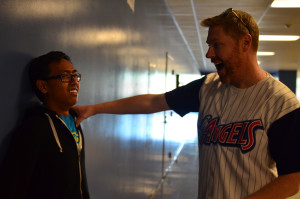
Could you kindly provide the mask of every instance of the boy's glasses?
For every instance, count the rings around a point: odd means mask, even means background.
[[[62,74],[54,76],[51,76],[44,79],[44,80],[59,79],[62,81],[60,82],[72,82],[73,78],[79,82],[81,79],[81,74],[79,73],[75,73],[77,74]]]

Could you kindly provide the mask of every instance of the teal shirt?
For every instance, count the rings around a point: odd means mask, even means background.
[[[65,122],[65,123],[69,129],[72,134],[74,138],[76,143],[79,144],[79,135],[75,125],[75,122],[72,116],[69,113],[69,115],[65,117],[61,115],[58,116]]]

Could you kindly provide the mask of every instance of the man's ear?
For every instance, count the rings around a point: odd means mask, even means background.
[[[243,50],[245,51],[252,47],[252,36],[250,34],[246,34],[243,38]]]
[[[47,82],[43,80],[37,80],[36,83],[37,88],[44,94],[46,94],[48,91],[47,86]]]

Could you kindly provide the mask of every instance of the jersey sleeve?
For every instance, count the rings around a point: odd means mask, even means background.
[[[300,143],[299,145],[300,137],[300,124],[299,126],[300,118],[300,108],[295,110],[282,117],[273,123],[269,129],[268,133],[269,141],[269,147],[272,158],[275,160],[277,166],[278,174],[282,175],[300,171],[300,159],[298,158],[300,150]]]
[[[170,108],[176,112],[178,114],[183,117],[185,115],[190,112],[198,112],[199,110],[199,92],[202,85],[206,78],[206,77],[199,79],[192,82],[184,86],[179,87],[169,92],[165,93],[165,97],[168,104]]]

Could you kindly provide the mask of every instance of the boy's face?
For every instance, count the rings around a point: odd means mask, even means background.
[[[45,104],[48,108],[57,112],[58,113],[61,111],[69,110],[72,106],[76,104],[78,99],[79,83],[77,79],[72,77],[71,82],[62,82],[60,78],[56,79],[51,79],[46,81],[45,83],[46,87],[45,100]],[[73,66],[70,62],[64,59],[62,59],[58,62],[52,62],[49,66],[50,71],[49,77],[66,74],[76,74],[77,72]]]

